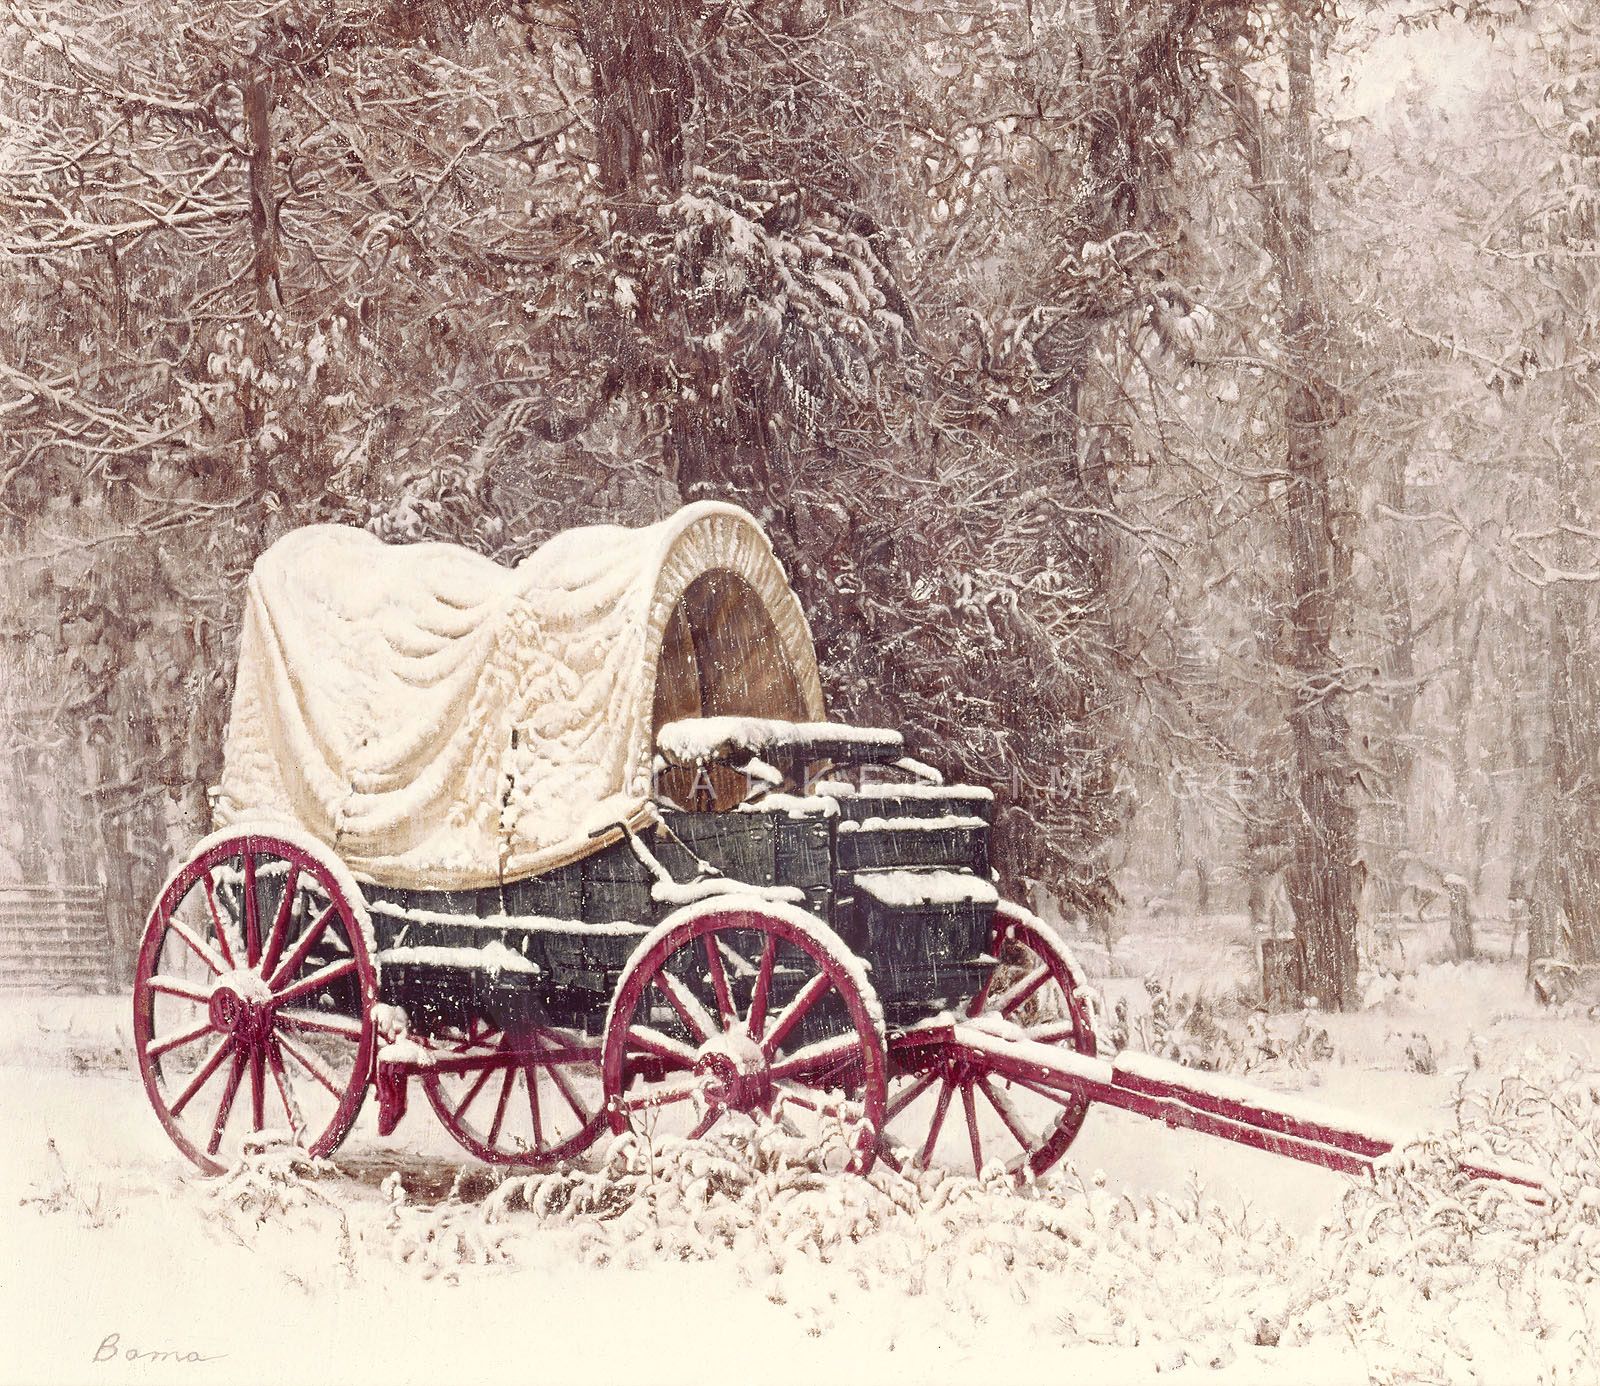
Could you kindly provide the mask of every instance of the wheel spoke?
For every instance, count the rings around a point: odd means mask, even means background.
[[[267,1048],[267,1060],[293,1134],[297,1142],[303,1142],[305,1123],[293,1094],[293,1087],[285,1068],[277,1038],[275,1035],[269,1042]]]
[[[579,1118],[581,1123],[586,1124],[590,1121],[592,1114],[575,1092],[560,1064],[550,1061],[544,1069],[565,1100]]]
[[[470,1086],[468,1091],[459,1104],[454,1108],[453,1119],[459,1122],[463,1115],[477,1097],[497,1069],[486,1067],[481,1071],[476,1079]]]
[[[172,931],[210,968],[213,973],[220,974],[230,970],[229,966],[213,948],[199,937],[182,921],[174,915],[169,915],[166,926]]]
[[[961,1093],[973,1162],[974,1177],[981,1175],[983,1166],[981,1145],[972,1081],[962,1083]]]
[[[1012,1136],[1017,1142],[1025,1154],[1033,1154],[1033,1142],[1029,1139],[1017,1113],[1003,1093],[996,1091],[987,1077],[978,1079],[978,1086]]]
[[[623,1097],[622,1104],[626,1111],[639,1111],[659,1107],[683,1101],[693,1097],[702,1088],[698,1078],[686,1078],[673,1085],[659,1085],[637,1097]]]
[[[721,1028],[725,1031],[731,1027],[735,1018],[735,1011],[717,936],[714,931],[701,937],[707,956],[708,972],[719,1012]]]
[[[808,1075],[816,1078],[825,1077],[842,1067],[842,1061],[852,1054],[861,1056],[862,1048],[859,1035],[852,1029],[840,1035],[824,1039],[800,1049],[771,1065],[770,1076],[773,1081],[788,1079],[804,1082]]]
[[[752,993],[751,1005],[746,1024],[749,1035],[759,1041],[764,1033],[766,1022],[771,980],[775,963],[777,942],[776,935],[769,934],[764,947]]]
[[[259,910],[256,895],[256,855],[248,850],[244,857],[243,884],[244,892],[245,933],[246,962],[249,967],[255,968],[260,960],[260,943]]]
[[[353,1041],[360,1041],[364,1028],[360,1022],[348,1017],[335,1014],[326,1016],[306,1011],[277,1009],[274,1014],[276,1023],[286,1025],[298,1031],[313,1031],[334,1034]]]
[[[250,1050],[250,1076],[252,1111],[252,1129],[256,1132],[263,1130],[265,1123],[266,1078],[265,1067],[265,1044],[257,1044]]]
[[[243,1050],[236,1050],[217,1112],[207,1150],[209,1155],[216,1155],[223,1139],[228,1118],[237,1095],[249,1056]]]
[[[1055,1043],[1074,1040],[1078,1032],[1078,1025],[1070,1019],[1047,1022],[1035,1027],[1026,1027],[1027,1039],[1037,1043]]]
[[[885,1113],[885,1124],[891,1121],[902,1111],[930,1088],[940,1077],[935,1071],[921,1076],[907,1086],[888,1106]]]
[[[187,1030],[175,1033],[149,1045],[146,1052],[151,1059],[156,1059],[173,1050],[189,1044],[213,1032],[209,1018]]]
[[[300,869],[297,864],[291,864],[286,876],[282,895],[261,956],[259,971],[264,975],[270,974],[278,962],[286,938],[298,884]]]
[[[314,1053],[304,1048],[279,1031],[275,1037],[285,1053],[302,1067],[319,1083],[336,1097],[342,1096],[342,1089],[336,1077]]]
[[[704,1138],[721,1118],[726,1110],[719,1106],[712,1106],[691,1131],[688,1136],[688,1140],[698,1140]]]
[[[209,1005],[210,991],[185,979],[153,974],[148,980],[147,986],[152,991],[174,996],[203,1005]]]
[[[1026,1079],[1013,1078],[1009,1080],[1014,1084],[1065,1107],[1072,1107],[1084,1101],[1080,1095],[1072,1091],[1049,1088]]]
[[[518,1069],[514,1067],[508,1067],[504,1072],[504,1076],[489,1130],[486,1143],[493,1148],[496,1144],[503,1122],[511,1091]]]
[[[1041,963],[1037,968],[995,1000],[994,1007],[1002,1017],[1007,1018],[1038,991],[1053,976],[1048,964]]]
[[[216,899],[214,882],[209,871],[203,876],[204,892],[214,927],[219,952],[226,965],[226,970],[232,970],[237,966],[227,934],[222,915]]]
[[[288,957],[271,976],[268,983],[270,989],[275,991],[297,973],[329,924],[337,913],[337,906],[331,903],[318,917],[300,938]]]
[[[990,971],[982,986],[969,1003],[966,1009],[966,1013],[969,1018],[976,1017],[983,1013],[988,1003],[990,993],[995,977],[1000,971],[999,964]]]
[[[189,1083],[178,1097],[169,1107],[169,1112],[174,1118],[179,1117],[186,1106],[211,1077],[233,1046],[233,1036],[224,1035],[217,1046],[191,1078]]]
[[[629,1028],[627,1037],[628,1047],[661,1059],[677,1067],[692,1068],[698,1057],[694,1049],[672,1037],[649,1026],[636,1024]]]
[[[732,945],[725,942],[718,935],[717,946],[724,963],[724,971],[731,963],[734,976],[754,978],[757,968]]]
[[[773,1027],[761,1041],[762,1049],[769,1058],[773,1055],[798,1022],[832,986],[832,981],[826,972],[820,972],[805,984],[775,1021]]]
[[[656,973],[652,980],[659,991],[666,996],[696,1042],[704,1044],[719,1027],[696,997],[672,974],[663,970]]]
[[[319,990],[331,983],[357,971],[358,963],[352,956],[327,965],[276,994],[273,1000],[274,1008]]]
[[[926,1168],[930,1163],[933,1152],[953,1095],[953,1086],[947,1079],[942,1086],[925,1144],[920,1155],[920,1163]]]
[[[542,1149],[545,1143],[543,1138],[540,1104],[538,1093],[538,1069],[530,1064],[523,1070],[528,1088],[530,1114],[533,1130],[535,1149]]]

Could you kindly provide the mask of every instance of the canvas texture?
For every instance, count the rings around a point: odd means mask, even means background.
[[[819,719],[823,701],[810,629],[767,539],[749,513],[729,505],[701,502],[649,527],[593,526],[563,532],[511,569],[461,547],[437,543],[390,546],[360,528],[320,525],[292,531],[263,554],[250,577],[223,775],[213,799],[217,827],[288,822],[326,843],[362,879],[405,888],[466,889],[531,875],[583,856],[617,835],[590,836],[611,825],[649,823],[654,730],[663,713],[736,711]],[[705,706],[700,689],[733,678],[744,706]],[[762,693],[744,671],[760,663],[780,674],[781,693]],[[742,621],[723,619],[736,592]]]

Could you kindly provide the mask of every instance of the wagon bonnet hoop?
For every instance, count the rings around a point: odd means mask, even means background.
[[[759,611],[769,620],[797,701],[789,709],[742,707],[699,708],[699,714],[732,713],[786,717],[796,721],[822,721],[825,703],[810,625],[765,535],[754,529],[761,541],[758,546],[740,538],[755,522],[743,509],[722,503],[707,503],[680,511],[661,547],[656,588],[649,606],[639,617],[647,638],[641,666],[653,695],[651,708],[635,705],[636,717],[630,734],[631,790],[640,795],[648,794],[658,725],[674,717],[654,715],[660,705],[661,679],[674,673],[661,668],[674,617],[679,613],[693,586],[723,574],[742,583],[756,599]]]

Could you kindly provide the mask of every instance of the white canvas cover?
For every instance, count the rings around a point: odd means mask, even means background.
[[[700,502],[649,528],[594,526],[562,532],[512,569],[448,543],[389,546],[361,529],[319,525],[291,532],[261,555],[249,581],[223,776],[215,796],[217,826],[286,821],[322,839],[359,877],[395,887],[444,889],[478,887],[533,874],[583,855],[615,837],[589,837],[607,824],[649,822],[654,730],[674,717],[738,714],[820,720],[823,702],[809,627],[764,534],[750,515],[735,506]]]

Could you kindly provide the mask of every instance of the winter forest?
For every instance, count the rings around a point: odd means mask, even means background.
[[[1600,684],[1591,607],[1600,561],[1589,488],[1596,144],[1590,14],[1561,5],[1333,10],[1247,5],[799,5],[360,8],[147,4],[9,9],[3,51],[4,558],[6,875],[109,883],[126,943],[154,887],[204,824],[227,712],[242,581],[258,551],[288,527],[335,518],[399,539],[451,538],[507,560],[575,522],[656,519],[687,498],[735,497],[767,524],[813,624],[837,714],[902,727],[975,781],[1004,787],[1004,875],[1073,913],[1114,917],[1124,888],[1272,919],[1302,939],[1310,989],[1327,1008],[1355,1004],[1358,930],[1421,897],[1448,900],[1466,957],[1478,915],[1517,918],[1537,966],[1600,963]]]
[[[1108,1382],[1170,1370],[1223,1379],[1594,1381],[1600,1103],[1593,1074],[1600,913],[1600,7],[1581,0],[649,0],[0,0],[0,885],[102,892],[112,996],[73,1028],[46,986],[0,998],[0,1046],[125,1089],[120,1025],[141,928],[161,882],[210,826],[251,564],[298,525],[352,523],[389,541],[452,540],[508,565],[572,525],[656,522],[692,500],[734,500],[762,522],[811,623],[831,717],[902,730],[917,755],[994,792],[1000,892],[1059,925],[1103,990],[1106,1032],[1174,1060],[1372,1103],[1392,1066],[1402,1108],[1483,1127],[1566,1190],[1545,1212],[1511,1211],[1412,1164],[1372,1194],[1296,1173],[1248,1228],[1201,1201],[1279,1177],[1269,1158],[1144,1154],[1107,1188],[1089,1173],[1180,1137],[1130,1122],[1074,1160],[1083,1178],[1009,1212],[993,1181],[905,1198],[863,1180],[840,1258],[814,1252],[756,1177],[683,1166],[668,1198],[634,1165],[563,1175],[560,1253],[534,1250],[532,1189],[439,1201],[372,1176],[347,1195],[278,1152],[194,1194],[178,1215],[271,1241],[266,1257],[399,1312],[423,1291],[380,1288],[367,1254],[510,1313],[515,1280],[471,1281],[508,1261],[555,1285],[569,1253],[594,1297],[634,1305],[681,1260],[734,1284],[723,1258],[796,1356],[769,1371],[857,1378],[886,1348],[840,1305],[900,1272],[884,1244],[962,1279],[976,1261],[1029,1267],[1014,1287],[921,1290],[891,1317],[910,1342],[942,1301],[966,1325],[1030,1322],[1001,1354],[975,1326],[920,1378],[1035,1379],[1086,1363]],[[132,1174],[73,1165],[73,1135],[51,1128],[50,1156],[7,1157],[33,1208],[94,1237],[158,1226],[148,1191],[174,1175],[152,1132]],[[267,1360],[147,1306],[12,1366],[77,1380],[109,1332],[140,1348],[215,1351],[245,1377]],[[1328,1251],[1287,1204],[1367,1221]],[[1120,1179],[1150,1204],[1118,1235]],[[616,1232],[649,1205],[654,1252]],[[1404,1293],[1415,1322],[1386,1321],[1374,1303]],[[753,1155],[779,1187],[791,1155]],[[118,1123],[155,1127],[127,1096]]]

